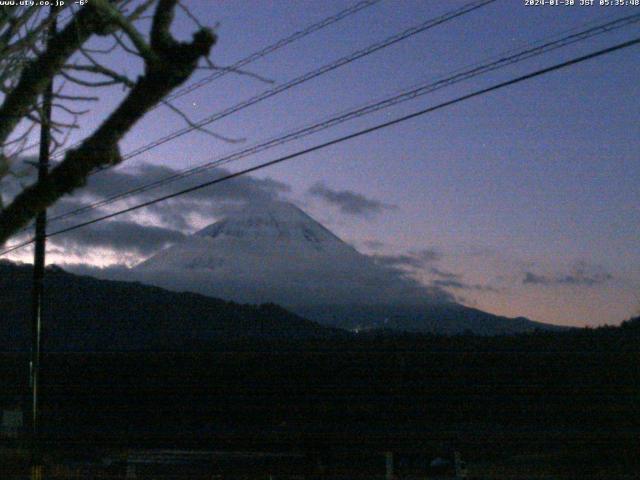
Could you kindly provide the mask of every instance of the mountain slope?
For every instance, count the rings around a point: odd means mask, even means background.
[[[302,307],[296,310],[298,314],[322,324],[359,332],[379,330],[388,330],[419,333],[429,333],[447,335],[470,333],[478,335],[495,335],[516,334],[541,330],[564,331],[566,327],[536,322],[523,317],[511,318],[492,314],[455,303],[447,303],[412,305],[352,305],[348,306],[332,305]]]
[[[142,282],[176,290],[187,290],[241,302],[255,303],[272,302],[280,304],[304,317],[332,327],[355,329],[390,328],[396,330],[453,334],[469,330],[481,334],[513,333],[555,327],[521,318],[509,319],[466,307],[455,302],[449,294],[441,289],[424,286],[398,270],[378,264],[370,257],[362,254],[336,236],[297,207],[284,201],[261,204],[251,204],[241,211],[207,227],[188,238],[158,253],[133,269],[133,275]]]
[[[177,290],[188,290],[241,302],[255,303],[272,302],[292,307],[313,305],[367,303],[373,299],[385,303],[408,303],[420,298],[437,302],[442,292],[424,287],[394,271],[381,267],[346,243],[292,204],[280,201],[266,204],[250,205],[237,214],[207,227],[188,238],[160,252],[133,269],[134,277],[143,282]]]
[[[71,274],[53,266],[47,270],[44,303],[43,344],[45,350],[101,351],[110,350],[195,350],[217,341],[251,337],[272,338],[305,338],[328,337],[344,334],[301,318],[275,305],[254,306],[237,304],[192,293],[178,293],[136,283],[103,280]],[[0,270],[0,350],[27,350],[28,346],[32,266],[1,262]]]

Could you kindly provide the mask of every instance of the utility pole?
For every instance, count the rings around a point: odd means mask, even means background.
[[[31,331],[31,358],[30,365],[31,377],[30,381],[31,391],[30,433],[31,447],[31,480],[41,480],[43,476],[43,469],[40,446],[39,415],[40,358],[41,354],[41,338],[42,310],[45,264],[46,234],[46,209],[36,215],[32,302]],[[43,93],[38,169],[38,181],[45,179],[48,174],[49,167],[51,132],[51,115],[53,96],[53,78]],[[50,14],[50,21],[47,37],[47,48],[49,48],[52,38],[56,32],[56,8],[51,5]]]

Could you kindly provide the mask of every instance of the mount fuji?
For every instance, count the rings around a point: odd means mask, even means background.
[[[329,326],[357,330],[384,329],[452,334],[469,330],[482,334],[513,333],[554,327],[523,318],[509,319],[463,306],[444,290],[425,286],[396,269],[377,264],[373,258],[357,251],[293,204],[285,202],[251,203],[237,213],[212,224],[181,241],[161,251],[132,269],[132,276],[141,282],[179,291],[189,291],[243,303],[277,303],[304,317]]]

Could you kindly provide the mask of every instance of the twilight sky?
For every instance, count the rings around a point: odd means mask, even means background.
[[[252,177],[225,184],[103,224],[51,241],[49,263],[132,264],[222,216],[229,201],[290,199],[358,250],[405,269],[425,284],[443,287],[464,303],[493,313],[567,325],[617,324],[640,310],[640,81],[640,48],[634,47],[446,108],[435,113],[269,168]],[[228,137],[247,140],[238,144],[222,142],[200,132],[191,133],[134,158],[114,171],[95,175],[86,190],[59,203],[58,212],[235,151],[306,124],[458,70],[567,31],[639,12],[640,7],[527,7],[522,0],[501,0],[417,35],[212,124],[209,128]],[[245,69],[272,80],[274,86],[245,75],[230,74],[175,101],[196,121],[407,28],[463,5],[465,1],[383,1],[252,64]],[[352,4],[347,1],[232,1],[186,0],[202,24],[218,25],[219,40],[211,59],[218,65],[229,65],[251,53]],[[455,85],[223,167],[230,172],[310,146],[546,66],[639,36],[638,24]],[[120,145],[124,154],[185,125],[183,121],[164,106],[149,114]],[[103,101],[83,121],[83,130],[70,140],[90,131],[121,97],[121,88],[104,90]],[[117,208],[220,175],[220,169],[112,206]],[[176,20],[176,34],[185,37],[196,28],[185,17]],[[140,67],[133,59],[121,56],[112,60],[133,75]],[[9,258],[30,261],[27,248]]]

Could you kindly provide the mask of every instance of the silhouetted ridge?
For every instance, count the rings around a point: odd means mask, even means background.
[[[44,304],[43,342],[46,350],[102,351],[113,350],[195,350],[205,348],[213,342],[231,340],[245,337],[295,339],[336,336],[347,333],[322,327],[273,304],[255,306],[238,304],[187,292],[177,293],[135,282],[109,281],[71,274],[58,267],[49,267],[47,271]],[[27,350],[28,334],[32,266],[2,262],[0,268],[0,350]]]

